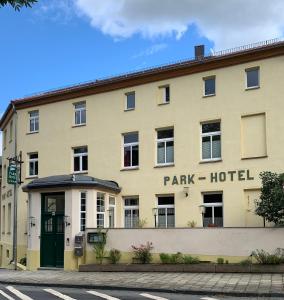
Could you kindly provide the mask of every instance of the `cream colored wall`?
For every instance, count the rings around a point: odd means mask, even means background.
[[[260,171],[267,170],[282,172],[283,152],[279,145],[284,144],[284,136],[278,133],[284,131],[282,112],[284,107],[282,96],[284,88],[279,82],[284,70],[283,56],[264,60],[147,84],[131,88],[69,100],[18,111],[18,150],[23,152],[24,163],[23,170],[27,175],[27,153],[39,151],[39,177],[72,173],[72,147],[77,146],[88,145],[89,159],[89,175],[104,179],[117,181],[122,188],[121,193],[117,199],[118,226],[123,225],[123,213],[121,196],[139,195],[140,218],[147,219],[147,227],[155,225],[151,210],[156,204],[155,194],[175,194],[176,226],[185,226],[189,220],[195,220],[200,227],[202,222],[198,207],[202,202],[202,192],[211,191],[223,191],[224,207],[224,226],[259,226],[262,220],[246,212],[248,208],[245,199],[244,191],[261,187],[258,175]],[[266,113],[266,125],[267,158],[241,160],[241,116],[256,113]],[[200,163],[200,122],[221,119],[222,137],[222,161],[213,163]],[[155,168],[156,146],[156,128],[174,126],[175,138],[175,167]],[[121,149],[122,145],[122,133],[139,131],[139,147],[140,165],[139,170],[121,171],[122,165]],[[248,169],[255,180],[211,183],[209,175],[213,172]],[[163,176],[195,174],[195,184],[189,186],[189,198],[184,196],[182,185],[163,185]],[[73,128],[74,116],[73,103],[83,100],[87,102],[87,126]],[[245,68],[260,66],[260,89],[245,91]],[[19,215],[24,217],[19,219],[20,243],[25,243],[26,239],[24,233],[27,195],[20,191],[19,196],[20,209]],[[39,108],[40,116],[40,129],[38,134],[28,134],[28,112]],[[203,77],[216,75],[216,96],[203,99]],[[170,84],[171,102],[167,105],[159,105],[159,86]],[[136,110],[125,112],[125,92],[136,91]],[[197,176],[206,176],[208,180],[198,181]],[[25,185],[31,179],[25,179]],[[4,150],[4,157],[8,154]]]

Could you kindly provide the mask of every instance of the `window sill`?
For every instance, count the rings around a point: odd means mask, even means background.
[[[213,163],[222,162],[222,161],[221,157],[220,159],[203,160],[198,163],[200,164]]]
[[[73,172],[72,175],[79,175],[84,174],[88,174],[88,171],[75,171],[77,172]]]
[[[268,155],[263,155],[263,156],[249,157],[242,157],[241,160],[256,159],[268,158]]]
[[[128,109],[124,109],[124,112],[133,111],[136,109],[134,108],[130,108]]]
[[[26,135],[30,135],[39,133],[39,131],[36,131],[32,132],[27,132]]]
[[[215,94],[210,94],[206,95],[203,95],[203,98],[213,97],[217,95]]]
[[[28,176],[24,179],[28,179],[26,180],[31,179],[37,179],[38,177],[38,175],[33,175],[35,176]]]
[[[139,166],[135,166],[137,167],[129,167],[121,168],[120,171],[126,171],[139,170]]]
[[[254,87],[249,87],[245,88],[245,91],[254,90],[258,89],[261,87],[259,86],[252,86]]]
[[[156,168],[160,168],[169,167],[173,167],[176,165],[174,163],[170,163],[168,164],[158,164],[153,167]]]
[[[158,106],[169,105],[170,104],[170,100],[169,102],[164,102],[158,103]]]
[[[72,125],[72,128],[82,127],[86,126],[86,123],[82,124],[76,124]]]

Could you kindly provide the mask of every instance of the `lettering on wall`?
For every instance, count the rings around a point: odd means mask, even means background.
[[[181,175],[175,175],[171,177],[169,176],[164,176],[164,186],[171,185],[185,185],[194,184],[198,181],[202,181],[207,179],[208,177],[211,183],[227,182],[246,181],[248,181],[254,180],[254,176],[251,176],[250,170],[246,169],[248,170],[237,170],[217,172],[212,172],[206,177],[207,176],[202,176],[196,177],[195,174]]]
[[[12,190],[8,190],[7,192],[2,194],[2,200],[5,200],[7,198],[12,197],[13,193],[12,194]]]

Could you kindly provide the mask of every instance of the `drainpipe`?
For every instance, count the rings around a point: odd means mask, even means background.
[[[13,255],[14,269],[17,270],[17,209],[18,193],[17,195],[18,189],[18,179],[16,184],[14,184],[14,201],[13,220]],[[12,102],[14,114],[13,116],[14,120],[14,156],[16,159],[17,161],[17,112],[14,104]],[[16,162],[16,167],[18,167],[18,162]]]

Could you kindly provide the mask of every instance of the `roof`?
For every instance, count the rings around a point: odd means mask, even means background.
[[[121,189],[117,183],[113,181],[103,180],[89,176],[81,175],[58,175],[56,176],[52,176],[36,179],[32,181],[23,187],[23,191],[27,192],[40,189],[57,188],[68,188],[73,187],[88,188],[99,188],[116,193],[119,193]]]
[[[177,77],[226,67],[239,64],[277,56],[284,55],[284,41],[276,39],[272,40],[266,41],[213,53],[212,55],[192,59],[162,66],[125,74],[108,78],[75,85],[63,88],[37,94],[24,98],[12,100],[7,108],[0,121],[0,128],[3,129],[13,114],[13,107],[17,110],[66,100],[96,94],[102,93],[119,89],[131,87],[152,82],[164,80]]]

